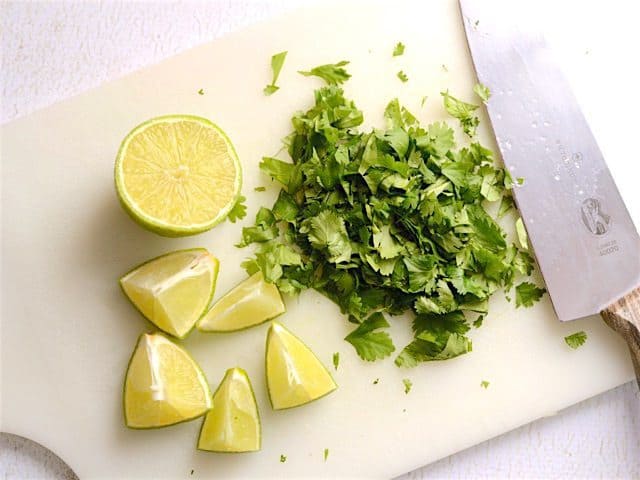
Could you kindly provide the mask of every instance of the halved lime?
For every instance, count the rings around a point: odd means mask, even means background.
[[[183,349],[161,334],[141,334],[129,363],[124,384],[124,411],[125,423],[129,428],[141,429],[162,427],[193,419],[205,414],[212,406],[211,393],[205,376],[193,358]]]
[[[272,407],[276,410],[299,406],[324,396],[336,389],[337,386],[329,372],[310,349],[299,339],[278,322],[274,321],[268,331],[266,345],[266,376],[268,392]]]
[[[264,280],[261,272],[257,272],[236,286],[217,301],[212,307],[197,323],[197,327],[200,331],[209,332],[229,332],[243,329],[260,324],[285,312],[285,307],[278,289],[275,285]]]
[[[236,367],[228,370],[213,397],[213,407],[204,418],[197,445],[198,449],[217,452],[248,452],[260,450],[261,446],[261,425],[255,397],[248,376],[244,370]]]
[[[126,211],[142,226],[165,236],[180,236],[196,234],[208,230],[225,218],[239,198],[242,176],[240,163],[231,141],[219,127],[205,118],[187,115],[170,115],[151,119],[136,127],[125,138],[118,152],[115,164],[115,183],[118,196]]]
[[[143,315],[163,331],[179,338],[186,336],[209,305],[214,292],[219,266],[218,260],[205,249],[197,248],[173,252],[153,259],[137,267],[120,279],[120,284],[125,294]]]

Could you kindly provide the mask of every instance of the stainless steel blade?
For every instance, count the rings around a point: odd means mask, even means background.
[[[468,42],[479,81],[488,87],[492,93],[487,108],[504,162],[513,177],[524,177],[524,184],[514,189],[515,200],[522,216],[556,312],[560,320],[569,320],[597,313],[640,284],[640,239],[597,144],[570,88],[554,59],[541,33],[527,22],[527,16],[521,11],[522,3],[508,0],[459,0]]]

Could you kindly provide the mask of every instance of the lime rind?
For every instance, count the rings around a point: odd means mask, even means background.
[[[228,136],[218,125],[203,117],[185,114],[172,114],[152,118],[136,126],[125,138],[121,144],[117,154],[114,170],[115,186],[118,198],[122,207],[134,221],[150,231],[166,237],[178,237],[194,235],[208,231],[226,218],[239,199],[242,185],[242,168],[235,148]],[[224,206],[211,221],[187,226],[173,225],[148,215],[133,206],[133,201],[128,195],[124,186],[122,167],[122,157],[132,139],[140,132],[155,124],[185,121],[189,120],[203,124],[216,130],[224,141],[236,169],[236,175],[234,181],[234,199]]]
[[[212,397],[210,388],[203,370],[186,349],[180,347],[163,334],[158,332],[151,333],[142,333],[138,338],[135,346],[127,364],[123,387],[122,401],[124,422],[126,427],[135,430],[149,430],[163,428],[191,421],[201,417],[207,413],[212,407]],[[194,415],[181,419],[177,421],[160,425],[151,425],[147,426],[137,425],[132,425],[127,415],[127,381],[130,373],[131,365],[143,339],[145,336],[156,337],[160,337],[180,350],[191,363],[202,382],[201,384],[203,388],[206,401],[206,406],[203,411]]]
[[[198,321],[207,310],[214,296],[217,282],[217,278],[219,271],[219,260],[214,256],[205,248],[197,247],[198,248],[183,249],[170,252],[150,259],[138,265],[130,270],[120,278],[118,282],[123,293],[134,307],[153,327],[158,328],[167,334],[175,338],[182,339],[186,338],[194,329]],[[207,299],[203,304],[203,309],[190,327],[181,336],[174,333],[167,331],[161,327],[152,319],[147,316],[143,311],[129,296],[123,285],[123,279],[124,279],[139,269],[153,262],[158,261],[169,256],[189,252],[196,252],[208,255],[212,261],[213,268],[212,275],[211,290]]]

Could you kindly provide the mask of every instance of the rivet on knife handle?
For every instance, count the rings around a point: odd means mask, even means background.
[[[601,312],[602,317],[609,326],[621,335],[628,345],[635,370],[637,382],[640,388],[640,286],[628,294],[618,300]]]

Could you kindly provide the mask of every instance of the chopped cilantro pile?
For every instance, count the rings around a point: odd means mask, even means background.
[[[503,169],[495,165],[493,153],[475,140],[478,106],[459,100],[446,92],[442,93],[445,110],[456,119],[471,141],[465,146],[456,146],[453,129],[443,121],[424,126],[395,99],[385,108],[386,129],[363,132],[356,128],[364,122],[362,113],[339,86],[350,77],[343,62],[300,73],[321,77],[329,84],[315,91],[315,103],[308,111],[295,114],[292,119],[293,131],[285,140],[291,162],[265,156],[259,168],[282,186],[273,208],[260,208],[254,225],[243,229],[241,247],[257,243],[256,255],[242,264],[250,274],[259,270],[285,294],[296,294],[311,287],[335,302],[356,327],[346,338],[363,360],[377,360],[391,355],[396,349],[388,333],[389,317],[412,311],[414,339],[401,350],[394,363],[408,368],[424,361],[444,360],[469,352],[473,346],[467,335],[470,320],[480,327],[482,315],[487,314],[488,297],[498,289],[510,290],[517,275],[530,275],[533,268],[532,256],[508,241],[503,230],[484,208],[488,203],[501,202],[501,215],[512,206],[510,191],[513,182]],[[522,284],[516,294],[519,304],[529,305],[545,292],[531,284]],[[484,88],[477,89],[482,101],[490,95]]]

